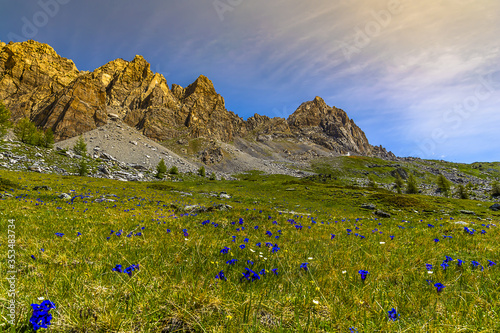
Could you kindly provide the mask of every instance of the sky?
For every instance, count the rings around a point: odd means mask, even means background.
[[[344,110],[366,134],[370,144],[381,145],[399,156],[408,156],[468,163],[500,160],[500,1],[495,0],[157,0],[0,0],[0,40],[4,42],[33,39],[50,45],[62,56],[73,60],[79,70],[91,71],[118,57],[131,61],[135,55],[142,55],[151,65],[152,70],[165,76],[169,84],[189,85],[201,74],[211,79],[218,93],[224,97],[227,108],[245,119],[255,114],[286,118],[296,110],[300,104],[320,95],[327,104]]]

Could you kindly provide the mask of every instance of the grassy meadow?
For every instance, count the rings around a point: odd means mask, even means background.
[[[143,183],[70,176],[66,177],[24,172],[0,171],[0,190],[13,196],[0,199],[0,332],[31,332],[31,304],[49,300],[55,304],[51,326],[38,331],[59,332],[500,332],[500,213],[487,210],[492,203],[415,195],[400,195],[381,189],[371,189],[279,175],[266,176],[255,173],[243,176],[238,181],[212,181],[196,176],[182,175],[183,181]],[[16,318],[14,326],[8,323],[8,224],[15,224]],[[233,210],[196,212],[189,205],[213,206],[220,203],[230,204]],[[391,214],[391,218],[381,218],[359,206],[368,202]],[[230,194],[231,199],[221,199],[210,194],[223,192]],[[477,216],[461,214],[459,210],[474,210]],[[391,320],[388,314],[393,308],[397,311],[396,320]],[[50,186],[50,190],[32,190],[41,185]],[[71,199],[57,198],[62,193],[70,194]],[[364,281],[361,277],[360,270],[369,271]],[[94,201],[102,196],[110,200],[98,203]],[[134,271],[123,271],[134,264]],[[445,285],[439,292],[436,283]],[[122,272],[117,271],[116,265],[122,265]]]

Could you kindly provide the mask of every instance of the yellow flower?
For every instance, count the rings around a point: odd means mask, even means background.
[[[227,315],[226,318],[226,319],[231,320],[233,317],[231,315]]]

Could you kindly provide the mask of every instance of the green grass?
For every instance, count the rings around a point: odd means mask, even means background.
[[[39,297],[52,300],[57,308],[52,310],[53,318],[49,331],[60,332],[348,332],[352,326],[360,332],[496,332],[500,330],[500,251],[498,228],[500,213],[487,210],[489,203],[412,195],[397,195],[381,189],[368,189],[279,175],[263,175],[257,172],[241,175],[238,181],[209,181],[196,176],[180,175],[183,181],[147,183],[0,171],[0,178],[14,198],[0,199],[0,241],[2,252],[0,259],[0,332],[30,332],[31,303],[40,303]],[[15,229],[17,318],[14,326],[7,324],[7,224],[14,219]],[[210,206],[223,201],[233,206],[232,210],[186,216],[170,207],[196,204]],[[376,219],[372,212],[359,207],[368,201],[393,215],[388,219]],[[239,281],[247,266],[257,272],[265,269],[267,273],[254,282]],[[111,270],[116,265],[140,264],[140,269],[131,276]],[[456,220],[468,222],[477,232],[473,235],[466,234]],[[64,200],[56,198],[62,192],[93,197]],[[395,307],[401,316],[397,322],[388,321],[387,312]],[[228,200],[222,200],[205,194],[223,191],[233,196]],[[458,213],[462,209],[473,210],[486,221]],[[427,278],[447,286],[438,294],[435,287],[426,283]],[[447,254],[454,259],[445,271],[439,266]],[[32,191],[35,185],[49,185],[53,191]],[[93,203],[104,194],[116,202]],[[265,242],[279,245],[280,250],[273,254]],[[471,260],[478,260],[485,270],[471,268]],[[358,273],[362,269],[370,271],[363,283]],[[214,279],[222,269],[228,281]],[[426,272],[426,263],[434,265],[433,274]],[[300,263],[309,262],[309,271],[300,269]],[[225,263],[231,258],[239,259],[233,267]],[[232,249],[227,255],[219,252],[224,246]],[[456,259],[464,260],[463,266],[458,268]],[[488,259],[499,265],[488,267]],[[273,275],[272,268],[278,268],[278,275]],[[64,233],[64,237],[56,237],[55,232]],[[193,194],[184,197],[179,191]],[[298,213],[281,213],[277,211],[293,211]]]

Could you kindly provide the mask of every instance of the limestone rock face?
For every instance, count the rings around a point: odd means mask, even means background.
[[[37,113],[42,109],[46,107],[45,98],[59,92],[76,79],[79,73],[74,63],[70,60],[60,57],[50,46],[32,41],[20,43],[10,43],[6,45],[3,42],[0,51],[0,97],[11,111],[14,121]]]
[[[106,124],[109,119],[119,118],[129,125],[141,130],[144,135],[158,141],[182,137],[197,138],[201,137],[228,142],[239,137],[249,137],[261,142],[283,139],[314,143],[340,154],[350,153],[383,157],[395,156],[383,148],[371,146],[362,130],[340,109],[328,106],[320,97],[302,104],[288,119],[267,117],[256,114],[245,121],[234,113],[226,109],[224,98],[216,92],[212,81],[202,75],[186,88],[173,84],[170,90],[164,75],[151,72],[149,63],[141,56],[137,56],[131,61],[116,59],[90,72],[80,72],[72,61],[58,55],[50,46],[33,41],[18,43],[0,43],[0,98],[11,111],[14,122],[27,116],[41,128],[52,128],[57,141],[73,137]],[[201,154],[201,158],[216,164],[222,155],[217,151],[208,151]]]
[[[303,103],[299,107],[287,120],[290,127],[293,132],[329,149],[341,153],[353,153],[365,155],[370,155],[373,149],[369,143],[363,131],[355,124],[353,120],[348,118],[347,114],[343,110],[333,107],[328,106],[321,97],[317,97],[312,101]]]

